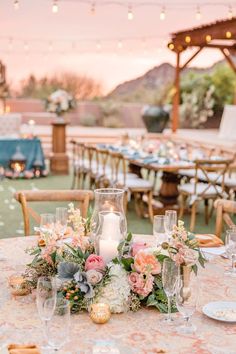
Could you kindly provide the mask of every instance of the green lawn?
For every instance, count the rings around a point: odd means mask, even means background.
[[[32,180],[10,180],[6,179],[0,183],[0,196],[1,200],[0,207],[0,238],[22,236],[23,234],[23,227],[22,216],[20,207],[13,197],[14,192],[23,189],[70,189],[72,177],[70,176],[47,176],[49,177]],[[132,203],[127,213],[128,227],[129,230],[135,233],[139,233],[148,234],[152,233],[152,225],[148,219],[141,219],[136,216]],[[202,212],[200,209],[200,214],[197,215],[196,232],[214,232],[215,220],[215,216],[214,214],[208,226],[205,225]],[[34,207],[37,212],[54,212],[56,206],[54,203],[40,204],[35,203]],[[187,227],[189,223],[189,215],[186,215],[184,219]]]

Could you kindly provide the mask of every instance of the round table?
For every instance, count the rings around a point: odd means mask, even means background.
[[[210,301],[223,300],[236,301],[236,279],[224,276],[224,270],[230,262],[220,257],[216,257],[206,264],[206,269],[201,269],[199,273],[199,282],[200,292],[197,310],[192,320],[197,327],[197,332],[193,335],[182,335],[177,333],[178,324],[170,327],[162,323],[164,316],[154,309],[143,309],[135,313],[131,312],[112,316],[110,321],[104,325],[97,325],[92,322],[87,313],[72,315],[70,341],[59,353],[68,353],[72,354],[85,353],[102,353],[102,346],[109,345],[119,348],[122,354],[138,353],[143,354],[159,353],[188,354],[192,353],[211,354],[236,354],[236,324],[229,324],[212,320],[204,316],[201,312],[201,306]],[[34,237],[14,238],[0,240],[0,249],[4,258],[0,263],[1,270],[0,277],[1,294],[0,313],[0,324],[6,329],[0,337],[0,341],[2,349],[7,343],[32,342],[39,345],[43,343],[43,337],[41,323],[38,316],[35,301],[32,295],[14,298],[10,293],[7,279],[13,273],[23,270],[25,264],[30,260],[30,256],[25,253],[25,249],[34,245],[36,241]],[[181,321],[181,316],[176,314],[177,323]],[[109,353],[119,353],[116,351],[111,349]]]

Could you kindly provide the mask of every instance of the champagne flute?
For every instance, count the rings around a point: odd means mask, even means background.
[[[229,259],[231,259],[231,268],[226,271],[225,274],[228,275],[236,277],[236,269],[235,265],[236,261],[236,228],[232,228],[229,230],[227,230],[225,240],[225,245],[226,253]]]
[[[48,322],[46,329],[46,333],[48,345],[55,351],[60,350],[67,342],[69,338],[70,328],[70,305],[69,301],[62,297],[58,297],[55,306],[54,312],[52,316]]]
[[[177,283],[176,294],[176,305],[178,310],[185,320],[185,324],[177,328],[180,333],[189,334],[196,332],[196,328],[190,321],[190,320],[196,309],[197,301],[198,297],[199,283],[197,282],[197,278],[195,274],[191,272],[187,280],[183,275],[180,275]]]
[[[55,222],[55,216],[52,214],[41,214],[40,217],[40,231],[44,234],[48,234],[52,235],[54,230]]]
[[[173,227],[177,224],[177,212],[174,210],[166,210],[165,213],[165,231],[168,237],[168,240],[170,240],[173,231]]]
[[[170,258],[166,258],[163,262],[162,273],[162,278],[163,288],[167,297],[168,301],[168,314],[166,318],[165,317],[165,322],[170,323],[170,324],[174,321],[171,315],[171,300],[176,291],[176,286],[178,278],[179,272],[179,268]]]
[[[47,328],[48,321],[50,320],[53,315],[56,304],[57,295],[56,278],[52,277],[48,277],[44,276],[45,277],[39,277],[37,282],[36,299],[37,308],[39,316],[41,320],[44,324],[45,328]]]
[[[61,237],[63,237],[66,231],[67,225],[68,215],[67,208],[62,207],[58,207],[57,209],[56,207],[56,224],[58,228],[60,236]]]
[[[153,234],[155,237],[158,245],[162,244],[163,242],[167,241],[166,233],[165,232],[165,215],[156,215],[154,216],[153,227]]]

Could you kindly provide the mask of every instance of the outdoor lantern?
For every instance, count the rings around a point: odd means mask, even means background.
[[[43,164],[41,159],[37,158],[34,162],[33,164],[33,168],[34,176],[37,178],[41,176],[42,174]]]
[[[24,172],[26,165],[26,158],[21,151],[19,146],[16,147],[16,152],[12,155],[9,166],[12,171],[16,174],[20,174],[20,173]]]

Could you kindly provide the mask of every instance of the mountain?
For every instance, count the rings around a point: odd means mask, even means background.
[[[118,99],[124,101],[147,101],[157,100],[157,96],[160,97],[165,94],[165,93],[170,87],[173,84],[175,75],[175,67],[168,63],[164,63],[160,65],[153,68],[143,75],[137,78],[123,83],[117,86],[113,91],[108,94],[107,98]],[[183,73],[191,72],[200,73],[209,73],[218,65],[224,61],[221,61],[208,68],[195,68],[193,67],[184,69]]]

